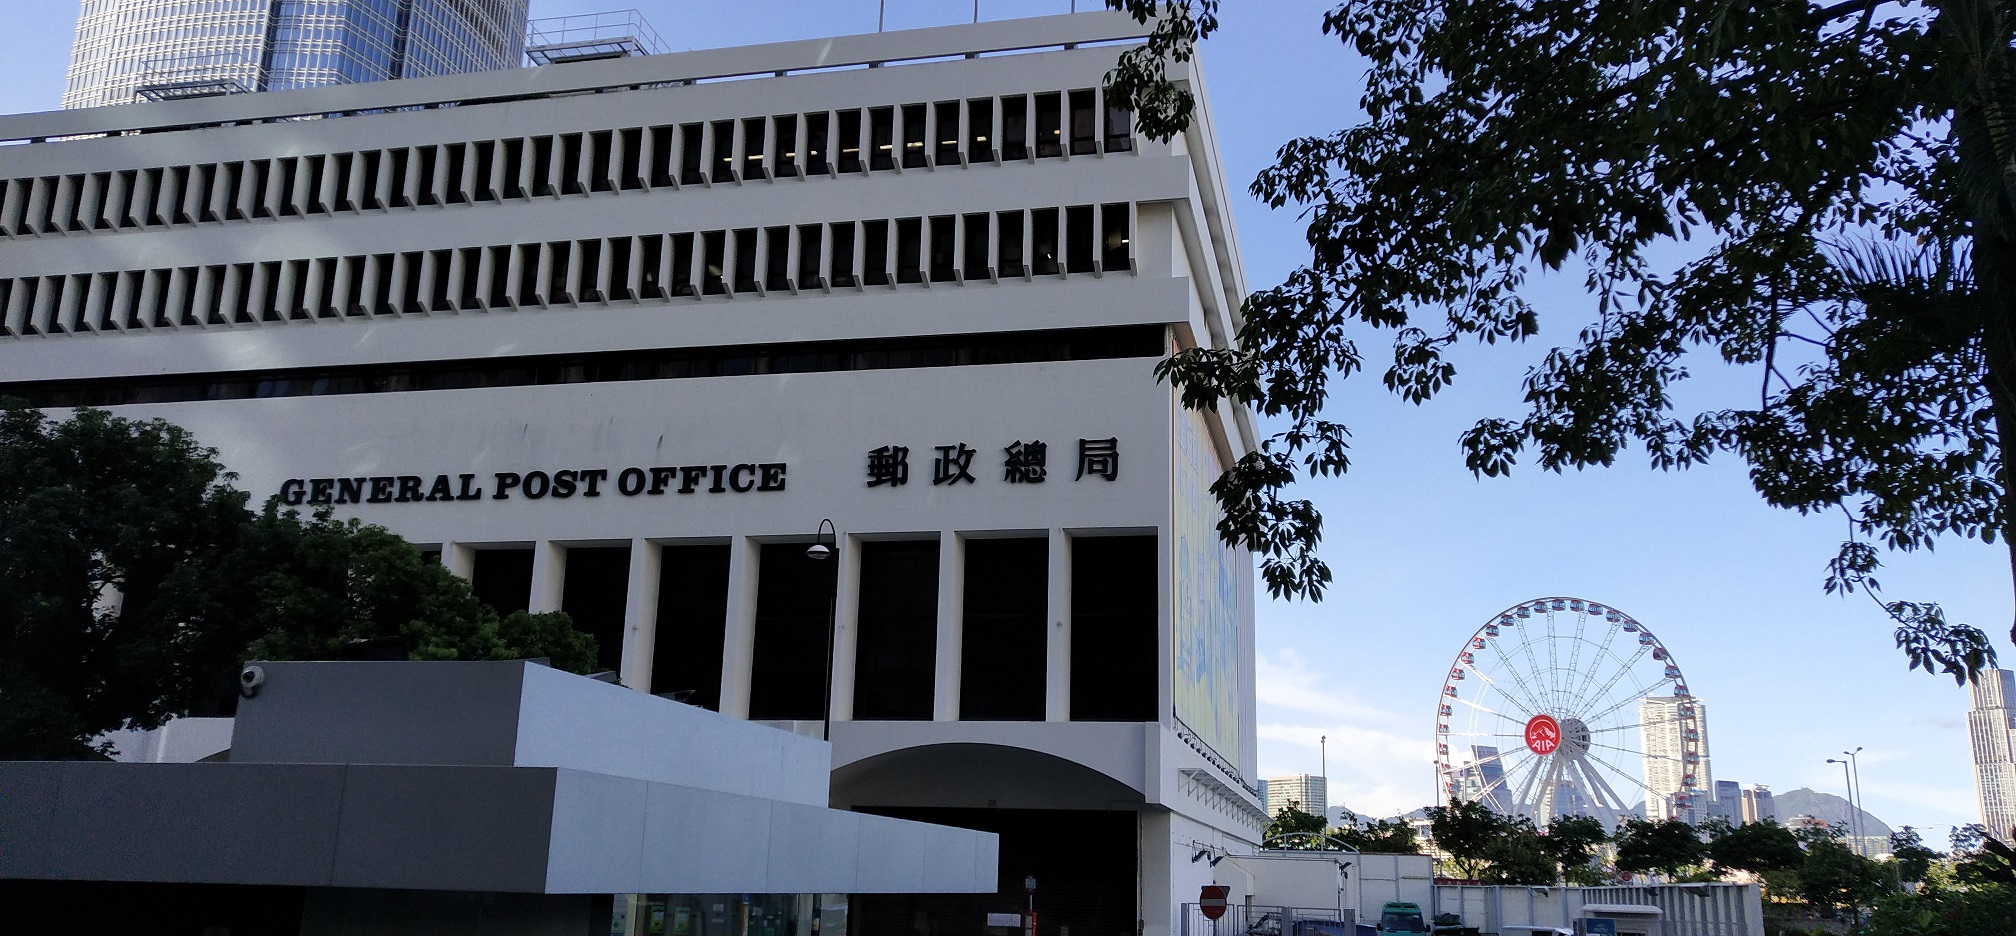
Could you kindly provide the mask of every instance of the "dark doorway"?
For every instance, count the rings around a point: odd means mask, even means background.
[[[933,717],[939,557],[938,540],[897,542],[870,542],[862,544],[854,712],[856,719],[904,719],[927,720]]]
[[[1153,536],[1085,537],[1072,539],[1072,590],[1071,719],[1082,721],[1157,721],[1158,599],[1159,581],[1157,539]]]
[[[1045,716],[1048,617],[1048,539],[974,539],[965,542],[962,659],[959,717],[963,720],[1043,720]]]
[[[600,670],[619,670],[622,656],[631,551],[629,546],[567,548],[561,609],[571,616],[574,630],[593,636],[597,643],[597,665]]]
[[[533,552],[532,548],[508,548],[504,549],[479,549],[474,551],[470,585],[476,597],[495,610],[500,617],[528,609],[532,578]]]
[[[849,931],[856,936],[987,936],[986,913],[1025,913],[1030,899],[1024,888],[1025,877],[1036,877],[1037,936],[1097,936],[1135,936],[1137,923],[1138,853],[1137,813],[1109,811],[873,807],[859,811],[1000,834],[998,892],[988,895],[854,895]]]
[[[663,546],[656,620],[656,633],[651,689],[655,693],[692,691],[684,702],[719,711],[727,611],[730,546],[724,545]]]
[[[816,720],[824,718],[825,676],[837,557],[816,560],[807,556],[805,543],[765,544],[760,550],[749,718],[761,720]]]

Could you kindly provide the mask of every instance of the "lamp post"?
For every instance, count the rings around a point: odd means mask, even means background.
[[[1862,794],[1859,778],[1859,760],[1857,756],[1863,747],[1859,746],[1852,751],[1842,752],[1847,756],[1852,779],[1851,808],[1851,820],[1858,843],[1858,854],[1866,855],[1867,847],[1862,820],[1862,810],[1861,806]]]
[[[832,671],[836,640],[837,616],[836,612],[839,571],[836,560],[835,580],[829,593],[828,624],[826,631],[826,648],[823,672],[824,684],[822,722],[822,740],[830,740],[830,726],[832,707]],[[806,550],[806,556],[816,561],[837,559],[838,550],[837,529],[830,519],[822,519],[815,531],[815,543]]]
[[[1845,759],[1827,758],[1827,764],[1840,764],[1843,770],[1844,780],[1844,789],[1847,793],[1849,806],[1849,821],[1850,835],[1856,837],[1858,842],[1857,853],[1860,854],[1859,837],[1854,833],[1855,821],[1855,809],[1853,799],[1853,789],[1849,761]]]

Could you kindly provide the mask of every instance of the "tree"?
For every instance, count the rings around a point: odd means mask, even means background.
[[[559,667],[586,673],[596,661],[594,638],[574,632],[566,615],[515,615],[504,620],[474,598],[467,585],[383,528],[335,520],[325,513],[307,520],[271,505],[253,515],[215,456],[183,430],[160,420],[132,421],[84,408],[62,422],[10,402],[0,410],[0,621],[0,758],[74,759],[106,753],[105,733],[122,728],[150,728],[211,703],[245,659],[329,659],[351,640],[398,635],[417,659],[504,659],[546,655]]]
[[[1487,884],[1521,885],[1549,885],[1557,882],[1557,860],[1547,847],[1543,837],[1530,819],[1524,816],[1506,818],[1504,827],[1486,852],[1489,862],[1481,878]]]
[[[1892,859],[1896,866],[1898,880],[1905,882],[1916,883],[1925,881],[1933,862],[1942,857],[1939,853],[1925,846],[1919,833],[1912,827],[1907,825],[1891,834],[1889,841]]]
[[[1401,819],[1368,819],[1344,810],[1339,826],[1329,830],[1330,838],[1356,851],[1384,854],[1420,854],[1420,847],[1417,834],[1412,825]]]
[[[1843,908],[1858,916],[1861,908],[1869,906],[1886,890],[1887,877],[1876,862],[1855,853],[1839,841],[1823,840],[1809,846],[1799,872],[1801,896],[1815,910]]]
[[[1717,869],[1732,871],[1745,871],[1760,874],[1797,868],[1804,862],[1804,853],[1797,836],[1771,818],[1757,822],[1733,826],[1724,825],[1712,831],[1706,853]]]
[[[1343,0],[1321,24],[1369,62],[1361,125],[1284,144],[1250,189],[1269,205],[1302,210],[1312,254],[1282,283],[1249,296],[1235,347],[1186,349],[1159,367],[1191,407],[1244,402],[1283,427],[1213,484],[1225,513],[1220,535],[1255,550],[1272,593],[1320,597],[1332,574],[1315,553],[1323,518],[1311,503],[1284,493],[1299,476],[1340,474],[1348,468],[1348,428],[1325,416],[1332,385],[1369,366],[1359,340],[1391,336],[1383,383],[1406,401],[1427,402],[1456,379],[1455,346],[1526,342],[1563,313],[1536,307],[1526,287],[1548,272],[1582,276],[1597,319],[1528,373],[1521,417],[1484,417],[1459,442],[1477,475],[1502,476],[1524,457],[1548,471],[1609,465],[1634,445],[1660,470],[1690,467],[1725,452],[1746,460],[1756,490],[1775,507],[1842,514],[1851,535],[1830,565],[1826,590],[1865,593],[1883,604],[1911,665],[1966,678],[1994,659],[1980,630],[1947,621],[1937,604],[1879,599],[1877,548],[1921,550],[1947,534],[2016,546],[2016,490],[1998,440],[2016,435],[2016,135],[2016,20],[2001,0],[1764,2]],[[1195,102],[1161,71],[1216,29],[1217,0],[1107,0],[1156,27],[1146,47],[1123,57],[1107,83],[1135,106],[1143,131],[1164,138],[1186,125]],[[1690,415],[1677,412],[1676,389],[1701,357],[1754,375],[1755,403],[1724,403]]]
[[[1591,865],[1598,847],[1609,840],[1609,833],[1602,822],[1596,818],[1583,816],[1560,816],[1550,823],[1541,838],[1542,846],[1552,862],[1559,866],[1562,879],[1570,884],[1598,884],[1604,876]]]
[[[0,622],[0,758],[81,758],[106,747],[89,739],[122,727],[152,727],[199,702],[212,686],[214,654],[242,636],[184,629],[183,623],[200,602],[206,565],[224,552],[244,514],[244,495],[232,489],[215,455],[179,428],[161,421],[135,422],[88,409],[63,422],[51,422],[35,411],[7,404],[0,409]]]
[[[1931,889],[1917,893],[1894,893],[1880,898],[1863,932],[1869,936],[2016,936],[2016,892],[1993,889],[1950,890]]]
[[[1323,837],[1325,823],[1323,819],[1299,808],[1299,803],[1291,800],[1270,822],[1265,833],[1266,847],[1319,850],[1329,847]]]
[[[1617,851],[1616,865],[1618,872],[1632,874],[1660,873],[1670,877],[1677,876],[1683,869],[1700,863],[1707,854],[1707,848],[1691,825],[1675,819],[1655,821],[1630,816],[1620,823],[1615,839]]]
[[[1490,861],[1490,855],[1497,839],[1504,834],[1507,824],[1505,818],[1477,801],[1457,801],[1443,807],[1429,807],[1426,812],[1430,822],[1430,833],[1433,845],[1450,856],[1448,864],[1455,877],[1466,880],[1480,880]]]
[[[332,659],[351,641],[399,637],[411,658],[422,660],[499,660],[548,657],[555,667],[585,674],[596,666],[596,639],[573,630],[565,613],[515,614],[503,619],[474,596],[467,582],[422,557],[411,545],[383,528],[334,519],[326,509],[305,520],[270,503],[243,528],[238,546],[224,563],[227,579],[243,584],[223,594],[239,605],[227,611],[226,618],[261,621],[264,632],[242,651],[247,659],[277,660]]]

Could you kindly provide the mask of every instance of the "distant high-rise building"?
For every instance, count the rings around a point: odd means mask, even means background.
[[[1727,780],[1717,780],[1713,782],[1714,795],[1706,808],[1706,818],[1718,819],[1733,825],[1743,824],[1741,801],[1741,787],[1738,782]]]
[[[1302,774],[1268,778],[1265,785],[1266,807],[1269,816],[1277,816],[1292,803],[1301,811],[1317,816],[1324,816],[1327,811],[1327,785],[1324,776]]]
[[[1745,824],[1777,819],[1777,812],[1772,795],[1767,786],[1758,783],[1742,788],[1740,804],[1740,821]]]
[[[1500,813],[1509,812],[1507,805],[1510,798],[1504,788],[1504,766],[1496,746],[1472,745],[1471,750],[1471,762],[1462,768],[1459,774],[1458,798],[1464,801],[1477,801]]]
[[[2016,840],[2016,672],[1991,668],[1970,686],[1971,704],[1968,719],[1978,803],[1982,822],[1990,834],[2005,842]]]
[[[529,0],[83,0],[62,106],[76,108],[253,91],[276,90],[510,68],[522,63]]]
[[[1645,806],[1647,817],[1654,820],[1675,819],[1696,823],[1705,817],[1712,784],[1704,702],[1692,696],[1646,698],[1639,707],[1644,779],[1649,792]],[[1686,763],[1690,745],[1698,758],[1698,763]],[[1698,732],[1698,738],[1687,738],[1686,732]],[[1691,715],[1682,710],[1691,706]]]

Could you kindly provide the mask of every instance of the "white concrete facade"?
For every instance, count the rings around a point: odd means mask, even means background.
[[[1969,736],[1976,781],[1977,803],[1983,824],[1989,834],[2005,842],[2016,840],[2016,672],[1989,668],[1970,687],[1971,706],[1968,715]]]
[[[756,668],[761,546],[808,542],[824,517],[841,533],[830,717],[836,807],[1097,810],[1137,816],[1135,931],[1164,936],[1212,872],[1195,851],[1251,851],[1265,821],[1256,797],[1252,557],[1215,543],[1208,480],[1258,444],[1250,412],[1187,413],[1151,370],[1173,347],[1228,346],[1245,285],[1201,76],[1188,64],[1173,71],[1200,99],[1195,125],[1165,145],[1114,124],[1096,90],[1139,24],[1101,13],[433,78],[1,118],[0,174],[0,389],[56,406],[83,401],[182,424],[215,448],[256,501],[290,491],[438,550],[448,568],[467,575],[482,549],[532,548],[531,611],[561,608],[570,549],[629,546],[619,676],[632,689],[650,686],[664,549],[722,543],[730,554],[720,710],[747,718]],[[1073,721],[1073,601],[1099,584],[1071,582],[1073,545],[1092,537],[1154,535],[1159,556],[1153,721]],[[1048,542],[1042,719],[962,721],[961,682],[991,677],[961,657],[965,543],[1009,536]],[[907,539],[938,542],[938,609],[929,719],[855,719],[862,547]],[[841,170],[845,113],[859,114],[862,157],[873,157],[880,108],[892,108],[894,167]],[[1007,483],[1003,451],[1037,439],[1050,445],[1044,483]],[[909,448],[908,485],[868,485],[863,460],[884,445]],[[932,484],[936,446],[972,448],[972,481]],[[961,757],[973,751],[1050,783],[961,776]],[[1112,440],[1120,462],[1112,477],[1080,471],[1080,440]],[[889,284],[870,284],[872,224],[887,223]],[[529,497],[524,481],[574,471],[575,495]],[[1042,152],[1041,95],[1062,106],[1056,156]],[[815,114],[831,135],[824,169],[810,150]],[[1042,268],[1044,219],[1056,225],[1057,270]],[[1097,130],[1073,125],[1074,105],[1089,93]],[[905,240],[919,248],[917,282],[903,281]],[[1007,159],[1001,137],[1018,131],[1029,154]],[[1030,107],[1026,125],[1011,131],[1008,98]],[[845,257],[833,250],[841,224],[857,238]],[[953,261],[937,270],[932,251],[948,237]],[[691,145],[702,179],[681,175]]]

